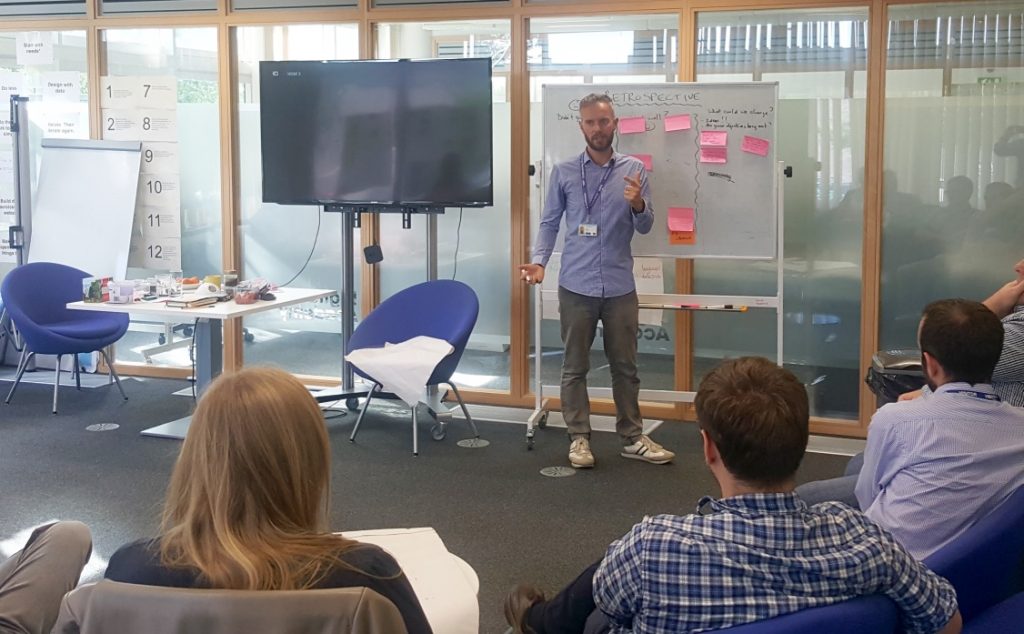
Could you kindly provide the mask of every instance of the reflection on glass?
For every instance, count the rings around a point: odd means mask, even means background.
[[[855,418],[858,412],[863,158],[865,103],[854,91],[855,77],[866,68],[867,9],[830,9],[811,12],[793,11],[700,13],[698,20],[697,80],[703,82],[732,81],[778,81],[780,102],[777,113],[778,159],[793,167],[794,177],[784,180],[784,363],[807,384],[813,415]],[[694,387],[706,371],[724,357],[755,354],[776,358],[776,317],[774,311],[751,311],[744,314],[696,314],[694,320]],[[695,293],[776,295],[776,262],[695,261]]]
[[[1022,257],[1020,238],[1024,231],[1024,61],[1019,54],[1020,22],[1024,15],[1022,2],[961,3],[905,5],[891,7],[887,73],[899,73],[900,83],[887,81],[886,98],[884,209],[883,215],[881,338],[882,347],[916,347],[916,328],[923,306],[936,298],[961,297],[982,300],[1014,276],[1013,265]]]
[[[528,40],[528,65],[530,76],[530,162],[539,168],[531,179],[530,198],[531,232],[536,232],[545,194],[542,190],[543,124],[542,87],[546,84],[582,84],[661,83],[677,81],[678,21],[675,15],[618,15],[564,18],[531,19]],[[673,314],[669,311],[642,311],[638,339],[638,368],[642,389],[674,390],[674,358],[676,347]],[[541,324],[542,346],[542,380],[545,385],[559,385],[562,356],[562,344],[557,314],[546,309]],[[601,337],[597,336],[591,355],[591,371],[587,379],[589,387],[608,387],[612,383],[603,351]],[[674,288],[674,260],[660,260],[664,288],[656,291],[672,292]],[[531,389],[534,375],[534,322],[531,308],[530,359]],[[666,202],[654,200],[655,209],[666,209]],[[554,264],[548,263],[552,276],[556,275]],[[653,257],[651,265],[657,267],[659,260]],[[581,135],[580,152],[585,145]]]

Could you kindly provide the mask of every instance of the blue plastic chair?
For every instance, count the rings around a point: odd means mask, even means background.
[[[1024,488],[1020,488],[993,510],[955,540],[924,560],[924,564],[941,576],[949,580],[956,590],[959,608],[965,624],[995,605],[1024,590]]]
[[[892,634],[899,631],[899,614],[895,603],[883,595],[871,595],[852,599],[826,606],[811,608],[765,620],[724,629],[718,631],[730,634],[819,634],[825,632],[832,634],[861,634],[869,632],[873,634]]]
[[[715,631],[731,634],[863,634],[894,634],[899,631],[899,617],[896,605],[884,595],[872,595],[855,598],[826,606],[807,609],[764,620]],[[611,630],[609,619],[599,610],[595,610],[587,620],[582,634],[607,634]]]
[[[386,343],[398,343],[420,336],[428,336],[448,341],[455,349],[439,363],[427,381],[425,387],[447,384],[451,387],[475,437],[480,436],[457,388],[451,380],[462,356],[478,317],[479,303],[476,293],[466,283],[450,280],[436,280],[418,284],[405,289],[386,299],[359,323],[348,342],[347,351],[384,347]],[[353,365],[353,371],[373,384],[362,407],[350,437],[353,442],[369,405],[373,397],[395,398],[391,394],[380,392],[381,382]],[[412,406],[413,454],[418,456],[417,411]],[[444,424],[439,422],[432,431],[435,440],[443,439],[445,432]]]
[[[99,351],[107,364],[111,378],[115,381],[123,398],[127,399],[111,360],[105,348],[120,339],[127,331],[129,320],[128,314],[68,310],[65,304],[82,299],[82,278],[90,277],[88,273],[75,268],[56,263],[38,262],[17,267],[6,276],[0,290],[5,307],[24,344],[22,349],[15,381],[4,403],[10,402],[32,358],[37,354],[57,355],[55,372],[52,411],[56,415],[62,356]],[[76,358],[74,368],[76,386],[80,389],[79,365]]]
[[[963,634],[1002,634],[1019,631],[1024,623],[1024,593],[1018,593],[1012,597],[997,604],[976,617],[971,621],[964,624]]]

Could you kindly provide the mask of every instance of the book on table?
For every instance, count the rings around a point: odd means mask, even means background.
[[[166,306],[174,308],[195,308],[215,304],[218,300],[217,296],[202,295],[183,295],[179,297],[166,300]]]

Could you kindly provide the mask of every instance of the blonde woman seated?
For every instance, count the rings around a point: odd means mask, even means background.
[[[161,535],[124,545],[111,557],[105,577],[120,582],[168,587],[267,590],[354,587],[368,587],[392,601],[400,611],[409,634],[432,632],[410,583],[394,559],[377,546],[360,543],[330,532],[326,524],[328,514],[330,447],[320,408],[303,385],[284,371],[256,367],[218,378],[200,401],[173,472],[164,508]]]

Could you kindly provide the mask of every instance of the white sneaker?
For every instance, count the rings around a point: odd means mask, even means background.
[[[640,460],[653,464],[666,464],[672,461],[676,457],[674,453],[666,449],[645,435],[641,435],[635,443],[624,446],[620,454],[622,457]]]
[[[585,437],[579,437],[572,441],[568,455],[571,466],[575,468],[591,468],[596,464],[589,445],[589,440]]]

